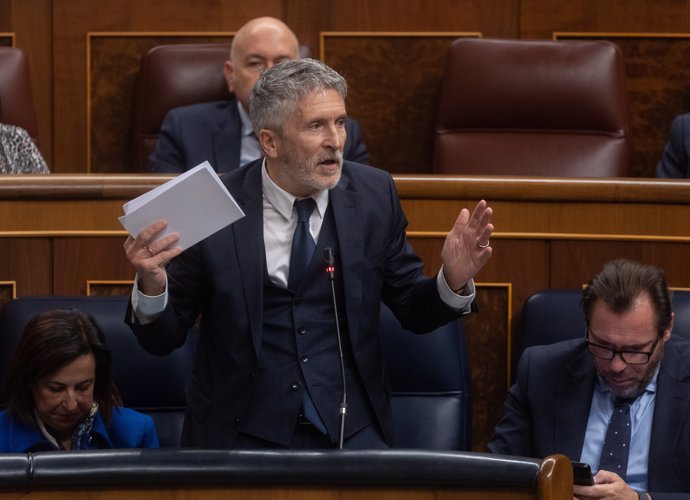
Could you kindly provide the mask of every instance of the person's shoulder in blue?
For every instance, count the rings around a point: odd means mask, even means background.
[[[5,392],[7,409],[0,413],[0,452],[16,452],[124,448],[158,448],[158,437],[152,417],[122,407],[121,399],[111,377],[111,354],[104,335],[92,317],[75,309],[43,311],[31,318],[24,329],[7,372]]]
[[[656,170],[656,177],[663,178],[686,178],[690,177],[690,112],[676,116],[672,122],[668,141],[665,146]]]
[[[155,448],[159,446],[157,434],[153,419],[149,416],[127,408],[113,406],[111,424],[107,425],[99,413],[94,420],[93,427],[84,444],[84,449],[150,448]],[[0,453],[6,453],[57,450],[55,442],[44,435],[38,425],[29,425],[14,417],[7,411],[2,411],[0,415]]]

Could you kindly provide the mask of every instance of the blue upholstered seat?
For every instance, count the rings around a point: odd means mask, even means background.
[[[470,372],[462,320],[452,322],[428,334],[420,335],[404,330],[391,311],[382,303],[381,318],[381,333],[387,367],[391,378],[395,447],[458,450],[471,450],[471,421]]]
[[[113,356],[113,379],[122,396],[124,405],[152,416],[156,425],[161,447],[178,447],[186,404],[184,388],[190,373],[194,355],[194,335],[189,335],[185,345],[168,356],[160,357],[149,354],[140,347],[134,335],[124,321],[128,297],[84,296],[38,296],[17,298],[6,305],[0,316],[0,385],[4,383],[7,369],[24,327],[30,318],[41,311],[58,308],[71,308],[78,309],[93,316],[106,336]]]
[[[582,291],[578,289],[547,289],[535,293],[527,298],[523,307],[520,334],[520,344],[519,355],[525,348],[535,345],[549,344],[560,341],[580,337],[584,339],[586,326],[584,316],[579,303]],[[675,315],[673,334],[690,338],[690,290],[674,290],[672,297],[673,308]]]

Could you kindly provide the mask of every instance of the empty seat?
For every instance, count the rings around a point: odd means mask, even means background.
[[[24,54],[20,49],[12,47],[0,47],[0,101],[2,105],[0,116],[0,122],[6,124],[13,125],[23,128],[36,141],[38,137],[38,128],[33,99],[28,62]]]
[[[471,430],[470,371],[462,320],[454,321],[427,334],[415,334],[402,328],[399,322],[388,307],[382,304],[380,328],[385,360],[391,381],[395,446],[401,448],[415,448],[457,450],[468,450],[472,447]]]
[[[463,38],[455,41],[449,51],[438,104],[433,163],[435,172],[447,174],[573,176],[626,176],[628,169],[629,127],[624,86],[624,70],[621,54],[616,45],[606,41],[554,41],[497,40]]]

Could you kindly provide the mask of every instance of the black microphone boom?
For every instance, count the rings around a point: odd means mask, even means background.
[[[342,398],[339,409],[339,434],[338,449],[343,449],[344,435],[345,419],[347,412],[347,402],[346,381],[344,364],[342,346],[341,335],[339,325],[338,312],[334,282],[335,267],[334,262],[334,255],[331,247],[324,249],[324,259],[326,266],[326,270],[330,280],[334,311],[339,356],[342,384]]]

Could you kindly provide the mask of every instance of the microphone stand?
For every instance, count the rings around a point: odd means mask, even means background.
[[[334,312],[340,365],[342,385],[343,389],[342,394],[342,399],[339,408],[339,434],[338,449],[343,449],[345,421],[347,410],[346,381],[342,346],[341,335],[339,325],[338,312],[334,282],[334,273],[335,269],[334,262],[334,255],[331,248],[324,249],[324,258],[330,282],[334,308]]]

